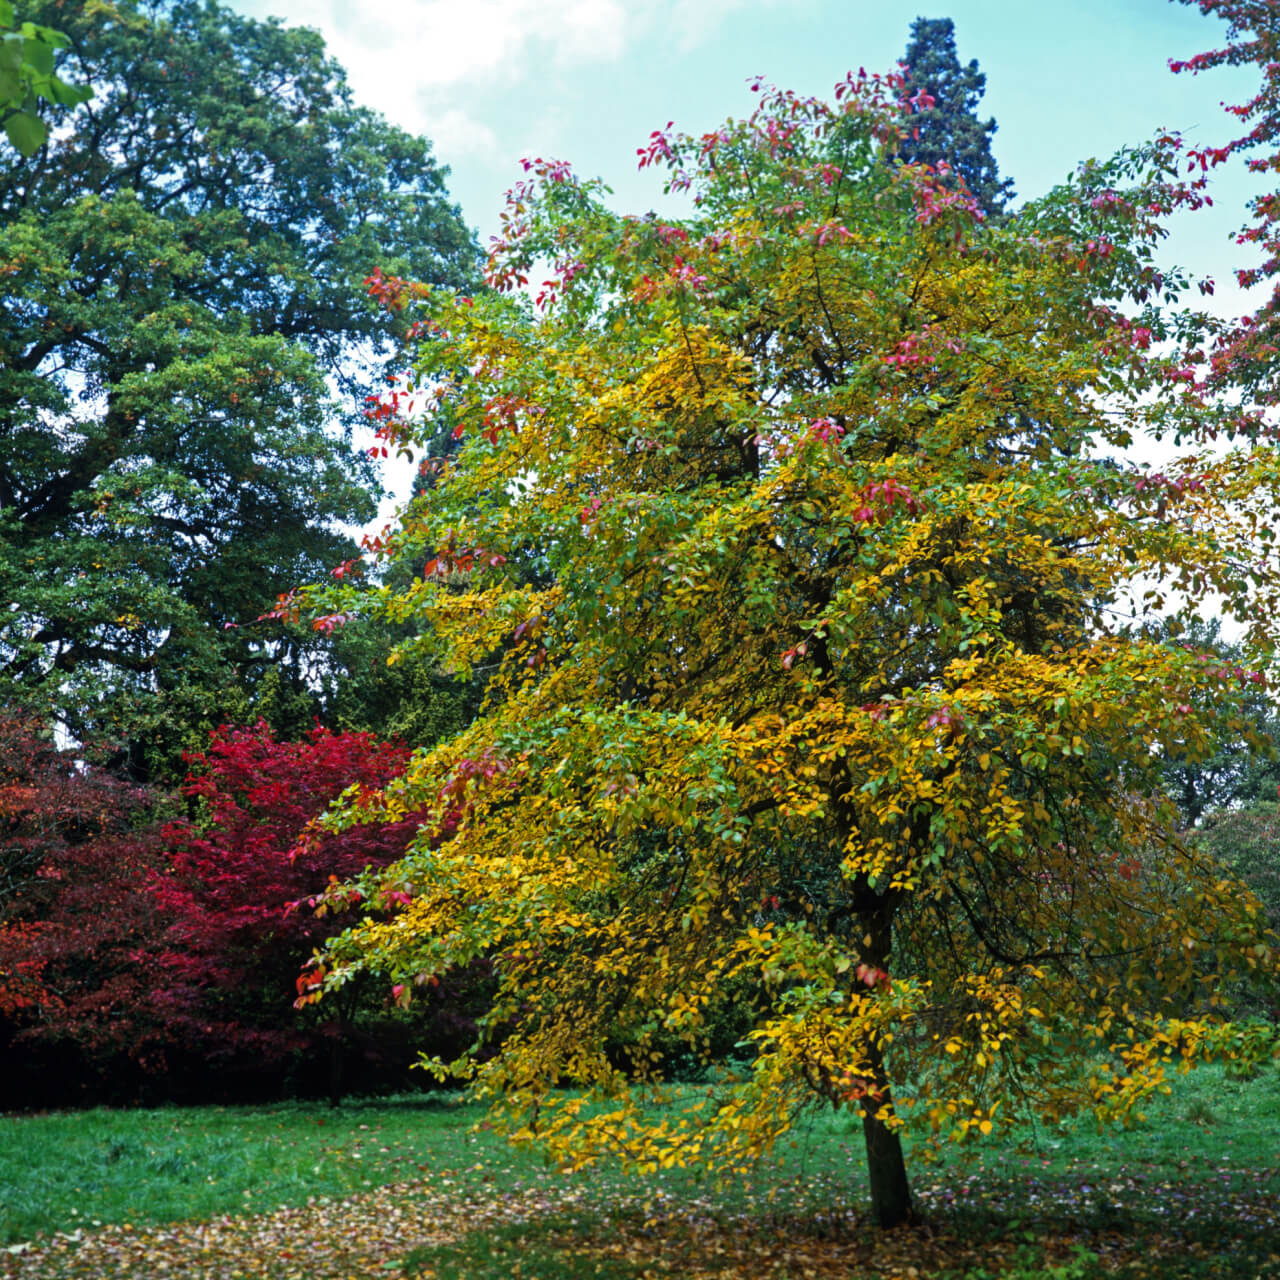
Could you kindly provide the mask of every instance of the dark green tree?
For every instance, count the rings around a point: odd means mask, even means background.
[[[368,396],[380,391],[403,321],[368,297],[362,281],[373,269],[466,288],[476,275],[478,254],[428,145],[353,104],[343,75],[316,33],[245,18],[209,0],[122,0],[111,9],[46,0],[25,15],[67,33],[57,73],[96,91],[33,156],[0,155],[0,588],[9,606],[0,618],[0,675],[23,701],[49,706],[75,733],[132,738],[135,766],[174,768],[178,751],[212,724],[253,718],[259,693],[308,723],[328,654],[326,636],[256,620],[287,587],[324,574],[356,552],[342,526],[369,518],[377,489],[371,461],[352,442]]]
[[[1244,686],[1232,715],[1222,718],[1222,734],[1212,753],[1195,750],[1165,753],[1162,768],[1166,789],[1187,826],[1198,826],[1207,816],[1275,800],[1280,779],[1280,763],[1275,744],[1280,742],[1280,714],[1261,672],[1252,670],[1243,646],[1223,639],[1218,622],[1197,622],[1176,631],[1166,622],[1160,636],[1169,644],[1192,650],[1212,670],[1230,683]]]
[[[908,94],[923,93],[934,100],[931,106],[919,100],[921,108],[914,118],[914,131],[904,141],[899,154],[904,163],[948,164],[963,180],[988,216],[1000,215],[1014,195],[1012,179],[1001,179],[989,144],[997,128],[996,120],[980,121],[975,112],[985,90],[986,78],[975,59],[962,67],[957,55],[954,23],[950,18],[932,19],[919,17],[912,23],[908,46],[901,62],[910,73]]]

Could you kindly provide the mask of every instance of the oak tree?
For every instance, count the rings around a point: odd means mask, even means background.
[[[283,586],[324,573],[355,550],[343,526],[370,518],[377,490],[371,461],[351,438],[402,323],[367,300],[360,282],[373,264],[439,283],[462,284],[475,275],[476,252],[428,144],[353,104],[344,76],[314,32],[255,20],[199,0],[135,0],[81,8],[47,0],[26,10],[34,22],[56,21],[69,41],[57,56],[58,73],[96,89],[32,156],[5,155],[0,187],[0,589],[11,604],[0,620],[0,679],[28,704],[50,706],[75,735],[132,738],[134,771],[180,775],[180,751],[224,719],[251,719],[269,671],[293,698],[303,700],[328,659],[324,635],[253,625]]]

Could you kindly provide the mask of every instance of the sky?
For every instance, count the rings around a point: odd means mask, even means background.
[[[636,170],[636,149],[667,120],[694,134],[749,112],[753,103],[745,82],[758,73],[780,86],[826,96],[849,69],[889,70],[905,50],[910,23],[917,15],[954,19],[960,58],[977,60],[988,81],[981,113],[999,121],[993,147],[1002,175],[1013,178],[1020,198],[1039,195],[1067,176],[1080,160],[1142,141],[1165,127],[1182,130],[1195,144],[1221,143],[1233,123],[1218,105],[1251,97],[1257,74],[1246,69],[1173,76],[1166,63],[1222,43],[1225,25],[1171,0],[950,0],[947,4],[885,0],[230,0],[241,13],[317,28],[347,73],[356,99],[402,127],[430,138],[449,171],[448,188],[484,244],[495,231],[504,193],[517,178],[521,156],[567,159],[582,176],[604,178],[615,190],[618,208],[637,213],[662,205],[659,176]],[[1244,222],[1244,202],[1252,189],[1241,164],[1221,180],[1214,210],[1176,223],[1169,258],[1220,282],[1226,310],[1241,310],[1226,284],[1240,258],[1230,234]]]

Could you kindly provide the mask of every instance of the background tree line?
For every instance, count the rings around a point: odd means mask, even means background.
[[[0,1001],[7,1062],[37,1097],[129,1096],[140,1087],[249,1090],[337,1088],[343,1048],[374,1009],[385,1063],[363,1085],[402,1079],[412,1021],[355,992],[340,1016],[299,1021],[290,1008],[300,967],[325,929],[305,901],[329,882],[394,856],[394,837],[325,845],[290,861],[305,824],[348,784],[381,782],[405,748],[379,745],[369,733],[426,742],[462,725],[470,695],[418,663],[387,667],[393,632],[355,626],[330,633],[263,619],[276,595],[357,555],[350,529],[370,520],[380,496],[375,465],[360,441],[368,399],[383,389],[405,326],[369,298],[362,282],[375,268],[457,288],[477,285],[479,254],[429,146],[358,106],[318,36],[193,0],[87,5],[55,2],[0,10],[5,42],[0,88],[10,144],[0,169],[0,583],[7,605],[0,623],[6,778],[0,809]],[[441,1012],[442,1030],[466,1010]]]

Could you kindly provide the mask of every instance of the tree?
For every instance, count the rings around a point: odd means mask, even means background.
[[[1239,716],[1232,721],[1225,717],[1215,750],[1207,756],[1190,756],[1180,752],[1166,757],[1162,764],[1165,788],[1178,807],[1184,824],[1195,827],[1205,816],[1230,808],[1252,805],[1275,796],[1280,775],[1274,743],[1280,734],[1280,720],[1268,689],[1258,682],[1250,685],[1238,708]],[[1175,636],[1167,625],[1159,630],[1167,642],[1190,649],[1228,678],[1244,673],[1247,657],[1241,647],[1222,640],[1218,623],[1193,622]]]
[[[1159,752],[1209,752],[1221,717],[1256,682],[1115,625],[1114,608],[1137,574],[1155,610],[1167,586],[1218,591],[1263,644],[1280,583],[1268,528],[1276,478],[1246,437],[1218,458],[1194,448],[1208,433],[1250,429],[1254,419],[1208,403],[1198,380],[1160,346],[1175,331],[1158,306],[1180,281],[1151,262],[1163,212],[1197,198],[1176,180],[1176,139],[1120,155],[996,226],[930,166],[888,163],[913,125],[904,77],[849,77],[833,106],[765,88],[753,116],[697,139],[658,130],[639,156],[694,199],[685,220],[618,216],[562,162],[529,160],[489,267],[492,292],[466,299],[433,289],[422,301],[418,387],[450,402],[463,447],[384,550],[426,562],[405,590],[315,589],[302,600],[331,620],[364,610],[428,620],[421,643],[487,686],[483,714],[454,739],[415,756],[402,780],[352,802],[340,824],[426,818],[406,858],[360,886],[373,899],[393,885],[415,896],[329,944],[326,989],[371,971],[405,987],[491,955],[500,987],[483,1027],[511,1030],[491,1058],[461,1064],[519,1141],[537,1139],[570,1165],[621,1154],[645,1168],[696,1162],[732,1169],[779,1138],[807,1106],[830,1105],[862,1120],[875,1219],[893,1225],[913,1213],[899,1133],[908,1122],[939,1139],[973,1140],[1026,1114],[1128,1117],[1172,1065],[1233,1052],[1238,1041],[1212,1015],[1214,984],[1224,972],[1276,973],[1258,902],[1177,835],[1160,785]],[[658,1042],[704,1043],[705,1021],[730,983],[753,990],[750,1066],[705,1097],[653,1112],[633,1084],[653,1080]],[[1159,474],[1115,462],[1114,453],[1146,431],[1180,435],[1194,447]],[[432,425],[388,412],[387,443],[411,447]],[[554,270],[533,299],[517,291],[543,262]]]
[[[19,697],[52,707],[75,734],[132,737],[134,770],[177,769],[182,748],[227,717],[250,716],[269,672],[302,701],[327,661],[324,635],[251,624],[284,586],[323,574],[355,551],[341,524],[366,520],[373,511],[374,464],[350,443],[366,395],[379,388],[397,317],[370,304],[360,283],[373,264],[455,286],[472,278],[477,253],[426,143],[353,106],[343,76],[314,32],[252,21],[205,0],[127,0],[111,9],[39,5],[68,32],[58,73],[95,84],[95,98],[71,115],[68,128],[26,161],[14,156],[0,177],[0,272],[6,281],[0,336],[0,582],[11,605],[0,622],[0,672]]]
[[[17,23],[13,7],[9,0],[0,0],[0,122],[11,145],[24,156],[31,156],[47,139],[47,126],[36,113],[36,105],[41,99],[61,107],[72,107],[92,96],[92,91],[86,87],[69,85],[54,73],[55,50],[66,47],[67,39],[61,32],[29,22]]]
[[[309,832],[310,823],[346,788],[379,786],[404,767],[407,750],[360,734],[315,729],[300,743],[279,742],[266,726],[215,732],[205,751],[193,756],[185,790],[198,818],[160,820],[157,796],[119,781],[97,767],[79,767],[17,721],[5,721],[9,781],[0,794],[8,822],[2,845],[9,889],[0,925],[0,1007],[13,1043],[11,1068],[39,1101],[65,1101],[86,1091],[115,1100],[135,1098],[137,1090],[183,1097],[278,1094],[285,1076],[294,1076],[292,1087],[340,1096],[347,1067],[361,1065],[364,1079],[400,1080],[416,1045],[449,1054],[474,1036],[473,1007],[486,979],[482,965],[422,992],[413,1010],[386,985],[354,984],[322,1011],[295,1002],[312,981],[302,975],[315,949],[352,919],[355,900],[314,909],[326,887],[399,858],[417,822],[359,828],[337,835]],[[53,1080],[35,1080],[20,1069],[24,1054]]]
[[[65,1102],[70,1077],[82,1088],[90,1072],[115,1068],[132,1054],[146,1060],[155,1042],[144,1013],[151,988],[146,965],[147,949],[165,925],[146,889],[161,860],[156,817],[164,797],[121,780],[85,754],[60,751],[35,719],[6,711],[0,718],[0,999],[0,1045],[7,1049],[6,1076],[24,1100],[23,1086],[34,1082],[33,1065],[43,1076],[41,1098]]]
[[[309,835],[309,826],[346,788],[376,788],[403,770],[408,751],[361,733],[335,734],[318,726],[299,743],[279,742],[264,723],[250,729],[216,731],[206,751],[193,756],[185,793],[200,804],[200,822],[172,822],[164,828],[166,863],[163,875],[153,877],[149,890],[168,925],[155,952],[153,1001],[168,1041],[223,1065],[254,1072],[296,1056],[313,1057],[322,1049],[328,1059],[330,1097],[340,1097],[345,1056],[357,1031],[357,1015],[386,1017],[393,1000],[388,988],[353,983],[318,1020],[303,1002],[295,1013],[294,1000],[308,985],[300,976],[317,948],[351,921],[358,897],[317,911],[314,905],[328,886],[399,859],[419,824],[414,813],[393,824]],[[455,982],[426,1003],[435,1020],[424,1036],[441,1048],[461,1038],[458,1027],[469,1028],[461,986]]]
[[[1247,161],[1252,174],[1280,176],[1280,18],[1273,0],[1182,0],[1186,3],[1197,3],[1202,13],[1223,18],[1228,24],[1228,42],[1224,47],[1170,63],[1172,71],[1194,73],[1220,66],[1255,65],[1262,73],[1262,84],[1253,99],[1226,109],[1249,131],[1219,146],[1206,146],[1188,153],[1189,166],[1203,175],[1231,157],[1260,149],[1270,152]],[[1209,380],[1215,388],[1225,391],[1244,389],[1246,400],[1261,409],[1280,404],[1280,379],[1276,375],[1280,345],[1280,193],[1277,189],[1251,201],[1252,223],[1240,231],[1237,243],[1255,245],[1264,255],[1262,264],[1237,270],[1238,283],[1245,287],[1273,282],[1272,292],[1254,313],[1219,333],[1211,358]]]
[[[1237,808],[1223,810],[1209,816],[1195,837],[1213,857],[1233,870],[1257,896],[1264,907],[1269,928],[1280,933],[1280,806],[1273,801],[1254,801]],[[1261,1015],[1273,1024],[1280,1021],[1280,996],[1274,990],[1268,995],[1244,989],[1232,992],[1234,1003],[1245,1014]]]
[[[910,75],[909,89],[922,98],[911,129],[903,139],[899,155],[904,163],[947,167],[960,177],[987,216],[1000,215],[1014,195],[1012,179],[999,179],[998,166],[989,147],[997,126],[995,119],[980,122],[975,113],[985,90],[986,78],[975,59],[962,68],[957,55],[954,24],[950,18],[932,19],[920,17],[912,23],[909,42],[901,63]]]
[[[57,747],[51,735],[33,718],[8,710],[0,713],[0,920],[27,919],[40,912],[56,889],[56,875],[49,874],[72,845],[87,843],[128,829],[129,814],[138,808],[146,795],[105,771],[88,766]]]

